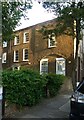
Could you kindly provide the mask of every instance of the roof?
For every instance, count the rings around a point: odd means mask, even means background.
[[[44,25],[52,22],[56,20],[57,19],[53,19],[51,20],[50,20],[36,24],[31,26],[27,27],[17,30],[16,30],[13,32],[23,31],[23,30],[32,28],[37,26],[38,25]]]

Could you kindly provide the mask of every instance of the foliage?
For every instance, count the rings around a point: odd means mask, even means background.
[[[62,34],[70,35],[74,38],[72,39],[76,38],[76,44],[75,57],[73,61],[74,65],[73,64],[72,75],[72,82],[74,90],[75,90],[76,86],[77,79],[76,78],[77,74],[76,76],[77,73],[75,71],[77,67],[78,52],[79,46],[78,48],[79,44],[79,40],[82,40],[83,38],[82,28],[83,30],[84,28],[84,0],[80,1],[77,1],[71,2],[67,0],[66,2],[56,2],[55,0],[55,2],[51,0],[47,2],[46,2],[47,0],[44,2],[43,3],[44,8],[49,9],[47,10],[52,10],[55,14],[57,18],[56,19],[56,25],[54,29],[52,30],[48,30],[43,27],[42,31],[45,36],[47,36],[49,33],[50,32],[52,33],[53,32],[58,36]]]
[[[49,89],[49,95],[52,97],[57,95],[58,91],[59,91],[61,86],[66,78],[64,75],[60,75],[52,74],[51,73],[47,75],[46,78],[48,81],[46,86],[47,88],[48,91]]]
[[[43,7],[49,10],[53,10],[51,11],[54,12],[57,17],[56,20],[57,23],[55,27],[54,32],[58,35],[62,34],[66,34],[75,36],[74,31],[74,26],[73,28],[74,20],[77,21],[82,21],[80,22],[79,22],[79,26],[77,26],[80,32],[81,28],[84,28],[84,1],[76,3],[77,2],[54,2],[48,1],[50,2],[43,2]]]
[[[63,84],[63,79],[64,81],[65,77],[61,75],[50,74],[46,75],[40,75],[39,72],[29,69],[24,68],[24,69],[12,71],[7,70],[3,71],[2,76],[3,85],[5,89],[5,98],[9,103],[13,103],[17,105],[22,106],[26,105],[31,106],[37,104],[39,101],[40,103],[41,98],[43,98],[46,94],[46,90],[49,90],[50,96],[55,96],[59,90],[62,84]]]
[[[2,86],[2,70],[0,70],[0,86]]]
[[[27,0],[24,2],[20,2],[22,1],[16,2],[8,2],[10,1],[3,2],[1,3],[2,7],[2,37],[4,41],[9,40],[11,40],[12,35],[14,30],[15,30],[16,26],[20,20],[22,16],[26,17],[26,13],[25,15],[26,11],[26,9],[30,9],[32,6],[31,0]]]
[[[23,69],[19,71],[15,70],[17,71],[4,71],[2,75],[3,83],[4,88],[5,86],[5,92],[6,92],[5,96],[8,101],[12,103],[14,103],[20,105],[20,106],[25,105],[31,106],[39,102],[41,98],[43,95],[42,96],[43,92],[42,92],[44,85],[45,87],[46,82],[45,78],[42,76],[37,72],[32,70],[27,69]]]

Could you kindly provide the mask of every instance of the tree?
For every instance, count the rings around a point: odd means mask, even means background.
[[[2,7],[2,39],[5,41],[9,41],[11,38],[13,34],[13,32],[16,26],[20,20],[22,16],[26,17],[26,13],[25,15],[26,9],[31,9],[32,5],[32,1],[31,0],[27,0],[24,2],[12,2],[6,1],[8,2],[3,2],[1,3]]]
[[[31,0],[27,0],[24,2],[12,2],[6,1],[8,2],[3,2],[0,4],[2,7],[2,41],[8,41],[12,39],[14,30],[15,30],[16,26],[20,20],[22,16],[26,17],[26,13],[25,15],[26,9],[31,9],[32,5],[32,4]],[[4,119],[5,113],[5,87],[3,87],[3,93],[2,108],[2,116]]]
[[[55,14],[57,16],[56,21],[56,25],[54,30],[53,30],[56,35],[64,34],[71,35],[74,37],[72,38],[76,37],[76,50],[74,62],[73,71],[73,86],[75,90],[76,85],[76,81],[77,83],[75,76],[76,72],[75,71],[77,63],[78,49],[79,41],[81,38],[81,29],[83,29],[84,27],[84,2],[83,0],[80,2],[81,1],[77,2],[66,2],[68,3],[64,2],[66,3],[62,2],[64,3],[60,2],[45,2],[43,3],[43,7],[49,10],[51,9]],[[44,27],[43,32],[45,34],[49,32],[48,30],[46,33],[46,30]],[[51,29],[51,31],[51,33],[52,31]]]

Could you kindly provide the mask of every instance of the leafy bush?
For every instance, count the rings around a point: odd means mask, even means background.
[[[17,71],[5,71],[2,73],[3,85],[4,86],[6,91],[6,95],[5,96],[7,100],[11,103],[13,103],[17,104],[21,106],[23,105],[27,105],[31,106],[39,102],[43,95],[43,88],[46,84],[46,80],[45,77],[41,76],[37,71],[35,71],[28,69],[23,69],[19,71],[15,70]]]
[[[3,85],[5,88],[5,99],[10,103],[15,103],[17,105],[22,106],[26,105],[31,106],[37,104],[41,99],[41,98],[46,96],[48,89],[49,91],[49,95],[51,96],[55,96],[58,92],[65,78],[63,75],[50,74],[46,75],[40,75],[37,71],[25,68],[24,69],[12,71],[3,71],[2,76]]]
[[[46,86],[47,90],[49,93],[48,93],[51,97],[57,95],[58,92],[66,77],[63,75],[49,74],[46,76],[47,81],[48,81]]]

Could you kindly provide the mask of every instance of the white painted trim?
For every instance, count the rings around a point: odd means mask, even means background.
[[[5,41],[3,41],[3,48],[7,47],[7,42]]]
[[[65,58],[56,58],[56,60],[65,60]]]
[[[7,53],[6,52],[2,54],[2,63],[6,63],[7,57]]]
[[[15,55],[16,51],[14,51],[14,62],[16,62],[15,58],[16,54]]]
[[[14,45],[16,45],[16,41],[17,39],[15,35],[14,41]]]
[[[16,70],[20,70],[20,66],[14,66],[13,68],[12,68],[14,72],[15,68],[15,67],[19,68]]]

